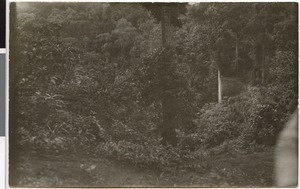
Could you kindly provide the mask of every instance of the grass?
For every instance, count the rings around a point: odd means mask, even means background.
[[[110,159],[83,157],[72,155],[55,156],[34,154],[23,155],[20,159],[18,169],[20,177],[17,186],[28,187],[85,187],[89,186],[108,187],[137,186],[186,186],[209,187],[271,187],[273,184],[273,151],[268,152],[262,152],[250,154],[224,154],[212,155],[206,159],[197,160],[193,162],[185,162],[182,166],[170,165],[170,171],[166,172],[159,172],[152,170],[143,170],[136,167]]]

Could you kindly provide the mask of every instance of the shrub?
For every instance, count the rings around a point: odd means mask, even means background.
[[[97,119],[93,116],[79,116],[69,112],[62,110],[53,111],[51,115],[50,113],[51,118],[44,122],[44,124],[32,123],[31,128],[25,127],[21,127],[19,131],[22,137],[20,143],[21,145],[26,146],[33,150],[41,152],[50,153],[75,152],[88,153],[92,150],[97,143],[102,142],[109,139],[109,136],[99,123]]]
[[[275,144],[278,135],[282,128],[283,124],[279,119],[280,115],[279,114],[274,107],[274,106],[266,104],[262,104],[258,106],[257,106],[255,111],[250,115],[249,124],[247,128],[243,130],[243,134],[244,140],[251,143],[252,142],[263,145],[268,145],[270,146]]]
[[[276,105],[272,97],[268,96],[267,88],[249,87],[246,91],[238,96],[225,99],[221,104],[213,104],[205,105],[201,110],[199,118],[196,120],[198,127],[197,133],[200,138],[199,140],[202,147],[210,148],[218,146],[227,141],[235,141],[236,147],[241,146],[246,147],[250,144],[257,145],[266,145],[270,146],[274,145],[278,134],[282,128],[283,122],[285,115]]]
[[[97,150],[98,154],[104,155],[110,158],[117,159],[117,160],[132,164],[135,166],[142,168],[147,168],[159,170],[164,170],[168,169],[168,166],[174,164],[178,165],[178,164],[182,163],[184,159],[188,158],[186,151],[183,151],[178,148],[175,148],[171,146],[163,146],[159,141],[151,140],[145,141],[142,143],[135,143],[122,140],[118,142],[111,141],[98,145]]]

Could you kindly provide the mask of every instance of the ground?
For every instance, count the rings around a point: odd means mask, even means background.
[[[219,187],[268,187],[272,186],[273,180],[273,152],[259,152],[261,153],[231,155],[225,154],[217,156],[206,162],[193,162],[193,168],[174,168],[173,173],[164,173],[152,170],[143,170],[124,163],[104,158],[98,158],[82,157],[71,155],[56,156],[32,154],[22,156],[19,168],[19,172],[21,176],[17,186],[28,187],[74,187],[95,186],[110,187],[133,186],[169,186],[173,187],[176,186]]]

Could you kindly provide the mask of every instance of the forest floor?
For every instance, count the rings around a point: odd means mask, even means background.
[[[193,162],[193,169],[175,168],[173,173],[166,173],[150,170],[140,169],[127,164],[112,160],[103,158],[96,158],[69,156],[31,155],[22,155],[18,171],[20,176],[18,186],[27,187],[83,187],[87,186],[92,187],[115,187],[134,186],[139,187],[143,186],[151,187],[168,186],[173,187],[179,186],[216,187],[268,187],[272,186],[273,180],[273,152],[260,152],[252,154],[239,154],[234,156],[225,154],[217,156],[205,162]]]

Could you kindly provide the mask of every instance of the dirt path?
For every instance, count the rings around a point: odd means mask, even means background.
[[[41,155],[22,156],[19,168],[21,177],[17,186],[28,187],[111,187],[138,186],[136,187],[182,186],[211,187],[224,187],[241,186],[246,187],[261,186],[272,186],[272,153],[255,153],[257,154],[240,155],[233,157],[229,157],[225,154],[215,159],[212,159],[208,162],[194,162],[194,169],[185,168],[177,169],[174,168],[174,172],[168,174],[147,170],[143,170],[115,161],[102,158],[93,158],[70,156],[39,156]]]
[[[109,187],[132,186],[152,186],[157,185],[157,177],[154,172],[146,172],[124,164],[100,158],[87,158],[66,156],[62,157],[48,156],[23,156],[21,159],[20,171],[22,176],[18,185],[26,187],[43,187],[47,186],[52,187],[61,187],[63,186],[68,187],[81,186],[79,187],[88,186],[105,186]]]

